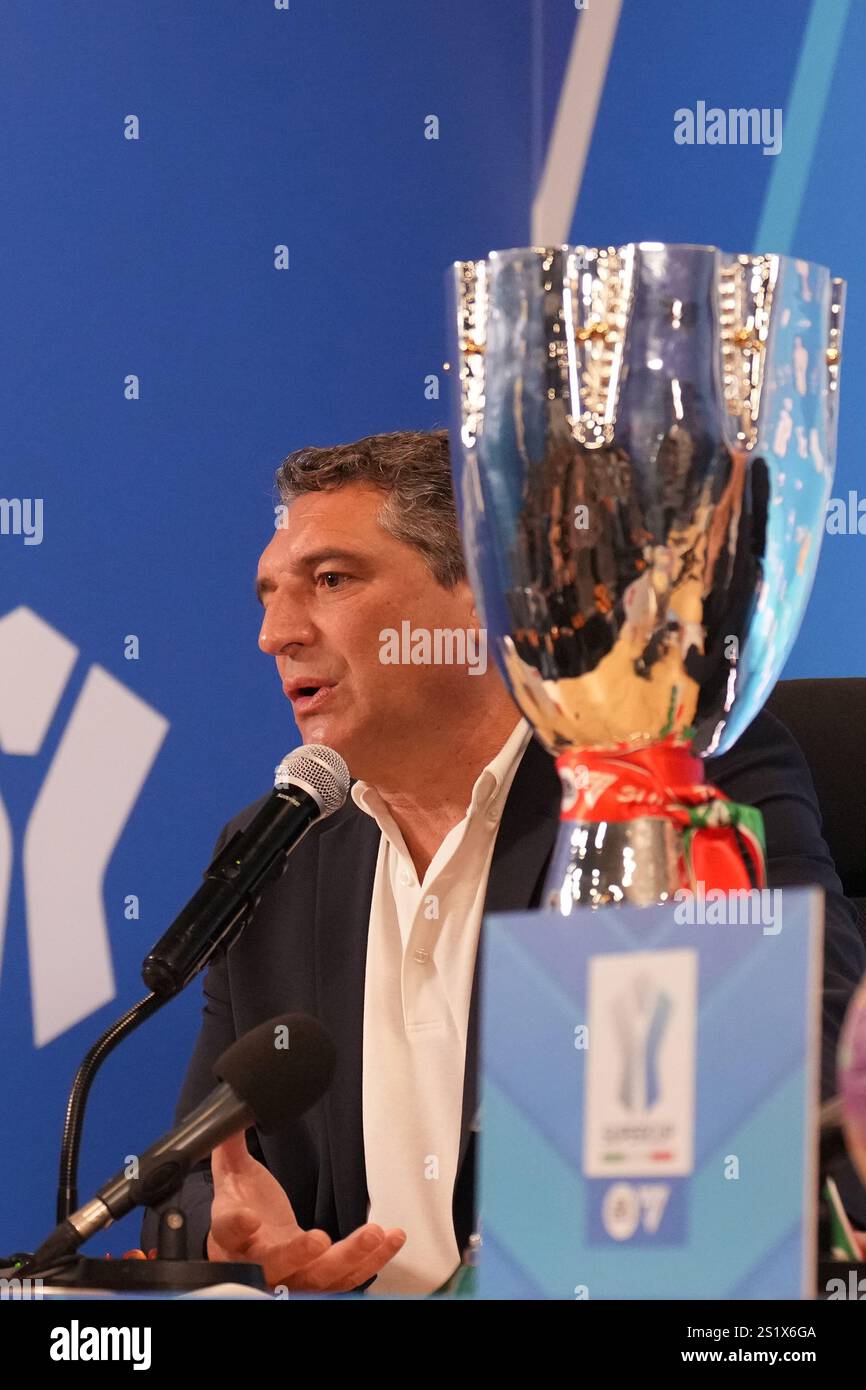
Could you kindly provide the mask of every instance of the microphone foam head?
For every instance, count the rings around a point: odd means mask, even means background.
[[[331,1037],[316,1019],[304,1014],[285,1014],[264,1022],[234,1042],[213,1065],[213,1074],[217,1080],[227,1082],[253,1112],[257,1126],[264,1132],[278,1130],[300,1117],[323,1096],[330,1086],[336,1061],[336,1051]]]
[[[275,775],[275,791],[285,791],[292,785],[302,787],[317,801],[324,817],[330,815],[343,805],[350,785],[350,773],[341,755],[325,745],[303,745],[286,756],[278,766]]]

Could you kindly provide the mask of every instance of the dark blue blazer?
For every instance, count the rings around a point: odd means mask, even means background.
[[[289,858],[283,876],[269,887],[238,941],[214,955],[205,975],[202,1025],[176,1107],[178,1121],[215,1086],[211,1065],[236,1038],[274,1015],[298,1011],[317,1017],[335,1040],[339,1060],[331,1091],[300,1121],[268,1135],[248,1131],[249,1147],[286,1189],[302,1228],[320,1227],[339,1240],[366,1221],[367,1197],[362,1119],[362,1040],[367,930],[380,831],[372,818],[356,807],[350,795],[342,809],[312,829]],[[784,726],[767,711],[760,714],[730,752],[707,762],[707,776],[735,801],[757,806],[764,815],[769,887],[818,884],[826,893],[823,1005],[822,1098],[835,1093],[835,1048],[847,1002],[866,969],[866,948],[857,908],[845,898],[821,830],[819,807],[804,756]],[[485,902],[486,913],[537,907],[558,824],[560,786],[553,760],[533,737],[524,752],[505,805],[495,845]],[[458,1169],[452,1201],[457,1248],[464,1248],[474,1225],[475,1141],[471,1126],[478,1104],[478,968],[477,964],[470,1007]],[[208,1163],[189,1176],[175,1200],[187,1212],[190,1258],[205,1254],[213,1187]],[[866,1194],[851,1174],[844,1187],[853,1215],[866,1226]],[[141,1236],[144,1250],[156,1245],[159,1208],[146,1213]],[[219,842],[249,821],[262,802],[256,802],[225,827]]]

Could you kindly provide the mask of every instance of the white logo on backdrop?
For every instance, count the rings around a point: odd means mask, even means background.
[[[116,996],[116,989],[102,884],[113,852],[167,732],[169,721],[96,663],[89,668],[35,802],[23,837],[23,864],[34,1042],[37,1047],[47,1044]],[[21,606],[0,618],[0,752],[29,757],[40,751],[80,650],[29,608]],[[2,959],[14,850],[11,823],[0,795],[0,966]]]

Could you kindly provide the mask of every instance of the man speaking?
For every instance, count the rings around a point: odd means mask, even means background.
[[[188,1214],[191,1255],[260,1262],[269,1283],[295,1289],[424,1295],[442,1286],[458,1265],[474,1225],[474,1125],[478,1103],[478,946],[482,914],[537,906],[558,825],[561,786],[552,760],[523,720],[487,651],[465,570],[453,498],[446,432],[381,434],[339,447],[302,449],[287,458],[276,474],[284,514],[259,563],[257,588],[264,610],[258,645],[274,660],[303,742],[329,745],[343,756],[354,780],[344,808],[311,830],[268,889],[236,945],[215,955],[205,976],[203,1023],[176,1109],[181,1118],[212,1089],[211,1065],[234,1039],[274,1015],[300,1011],[317,1017],[334,1038],[339,1062],[330,1092],[301,1121],[264,1136],[252,1130],[221,1145],[172,1202]],[[822,1094],[835,1092],[835,1043],[847,1002],[866,968],[866,951],[855,908],[845,898],[821,832],[819,811],[805,760],[785,728],[768,713],[761,713],[729,753],[708,761],[707,776],[732,799],[764,813],[769,887],[817,883],[826,893]],[[155,1244],[157,1212],[146,1214],[144,1248]],[[232,821],[219,841],[251,820],[259,802]]]

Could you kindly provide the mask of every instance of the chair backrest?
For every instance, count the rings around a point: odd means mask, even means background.
[[[863,847],[866,824],[866,677],[787,680],[777,683],[767,702],[767,708],[786,725],[802,750],[811,772],[823,819],[823,834],[835,863],[846,896],[857,903],[863,919],[866,915],[866,854]]]

